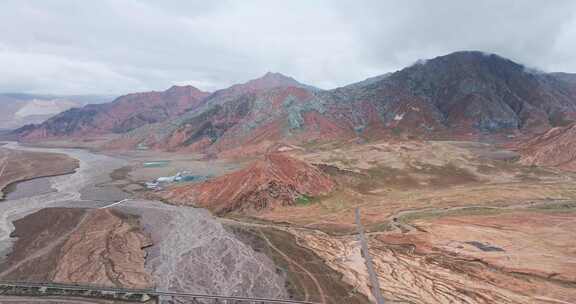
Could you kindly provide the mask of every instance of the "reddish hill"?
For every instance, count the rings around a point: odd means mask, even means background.
[[[330,178],[315,167],[304,162],[279,153],[273,153],[265,156],[264,160],[257,160],[246,168],[199,184],[176,186],[160,193],[162,197],[174,203],[186,205],[190,205],[207,208],[218,214],[223,214],[234,211],[244,212],[284,206],[292,205],[300,198],[324,195],[334,190],[335,184]]]
[[[147,124],[164,121],[178,116],[186,111],[194,109],[201,105],[204,98],[209,94],[190,86],[174,86],[164,92],[150,92],[129,94],[118,98],[110,103],[88,105],[80,108],[74,108],[63,112],[38,125],[29,125],[14,131],[24,140],[42,139],[56,137],[74,137],[105,134],[110,133],[123,133]]]
[[[555,167],[567,170],[576,171],[576,123],[567,126],[554,128],[541,135],[535,137],[525,142],[521,145],[519,150],[522,156],[520,161],[527,165],[533,165]]]

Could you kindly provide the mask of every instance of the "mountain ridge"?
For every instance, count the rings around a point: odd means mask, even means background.
[[[115,129],[123,136],[118,140],[110,143],[109,147],[130,148],[143,144],[156,149],[185,150],[216,153],[246,145],[252,145],[264,142],[297,142],[379,138],[390,136],[426,137],[441,134],[466,138],[479,134],[508,134],[541,132],[551,127],[567,124],[576,119],[576,87],[554,73],[540,73],[501,56],[475,51],[461,51],[422,61],[395,72],[374,77],[346,86],[330,90],[322,90],[301,83],[293,78],[277,73],[268,72],[261,77],[202,96],[195,106],[179,113],[170,119],[158,119],[131,124],[126,128]]]
[[[191,86],[173,86],[165,91],[156,91],[132,93],[118,97],[112,102],[101,104],[90,104],[80,108],[73,108],[56,115],[40,124],[25,126],[14,131],[22,138],[28,140],[56,137],[71,137],[97,135],[109,133],[123,133],[146,124],[165,120],[177,116],[190,109],[199,106],[203,99],[208,93]]]

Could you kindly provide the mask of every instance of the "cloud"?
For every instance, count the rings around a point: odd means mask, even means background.
[[[171,1],[133,0],[71,1],[67,0],[5,0],[0,3],[0,63],[3,69],[0,75],[0,91],[18,91],[36,93],[124,93],[143,90],[160,90],[175,84],[192,84],[206,90],[213,90],[256,77],[268,71],[281,72],[318,87],[331,88],[397,69],[423,59],[463,49],[475,49],[499,54],[543,70],[576,71],[576,1],[487,0],[470,2],[453,0],[439,2],[422,0],[353,1],[337,0],[298,0],[278,2],[261,0],[220,1],[175,0]]]
[[[33,53],[15,52],[0,50],[0,65],[6,73],[2,77],[0,84],[0,92],[22,92],[35,91],[30,88],[49,88],[53,86],[57,87],[60,91],[72,94],[82,94],[86,93],[101,94],[114,93],[123,90],[127,86],[139,90],[147,88],[139,80],[117,73],[110,66],[97,62],[77,61],[53,55]]]
[[[435,1],[393,0],[378,2],[377,7],[361,1],[351,7],[347,1],[344,8],[347,13],[347,17],[361,22],[354,22],[357,35],[361,35],[366,45],[364,55],[377,64],[390,65],[403,65],[415,58],[427,58],[458,50],[478,50],[495,53],[530,64],[540,66],[545,69],[553,62],[557,52],[554,47],[559,39],[568,43],[563,49],[576,50],[576,36],[562,37],[564,29],[568,24],[574,21],[576,10],[576,2],[568,0],[552,1],[507,0],[509,1],[489,0],[471,2],[452,0],[446,0],[439,3]],[[570,67],[576,71],[576,55],[571,59]]]

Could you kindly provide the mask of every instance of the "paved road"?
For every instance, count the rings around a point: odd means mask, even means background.
[[[361,246],[366,265],[371,283],[373,291],[373,295],[375,299],[377,304],[384,304],[384,299],[381,293],[379,281],[374,268],[373,263],[368,247],[363,227],[361,223],[360,216],[360,212],[359,208],[355,208],[355,217],[358,230],[358,236]]]
[[[8,158],[7,156],[3,158],[1,162],[0,160],[1,167],[0,172],[0,178],[4,173],[5,169],[8,162],[7,160]]]

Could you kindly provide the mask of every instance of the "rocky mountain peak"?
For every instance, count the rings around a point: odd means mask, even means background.
[[[249,81],[243,85],[257,89],[267,89],[279,87],[299,87],[306,86],[289,76],[284,75],[280,73],[271,72],[267,72],[267,73],[260,77]]]
[[[207,92],[205,92],[191,85],[173,85],[173,86],[166,90],[165,93],[171,93],[188,94],[192,95],[201,94],[210,94]]]
[[[477,51],[460,51],[426,60],[420,60],[415,64],[400,71],[395,73],[396,75],[401,74],[416,74],[411,77],[420,76],[434,79],[434,74],[445,77],[456,74],[460,77],[481,77],[486,74],[502,78],[508,77],[529,71],[526,67],[509,59],[493,54]]]

